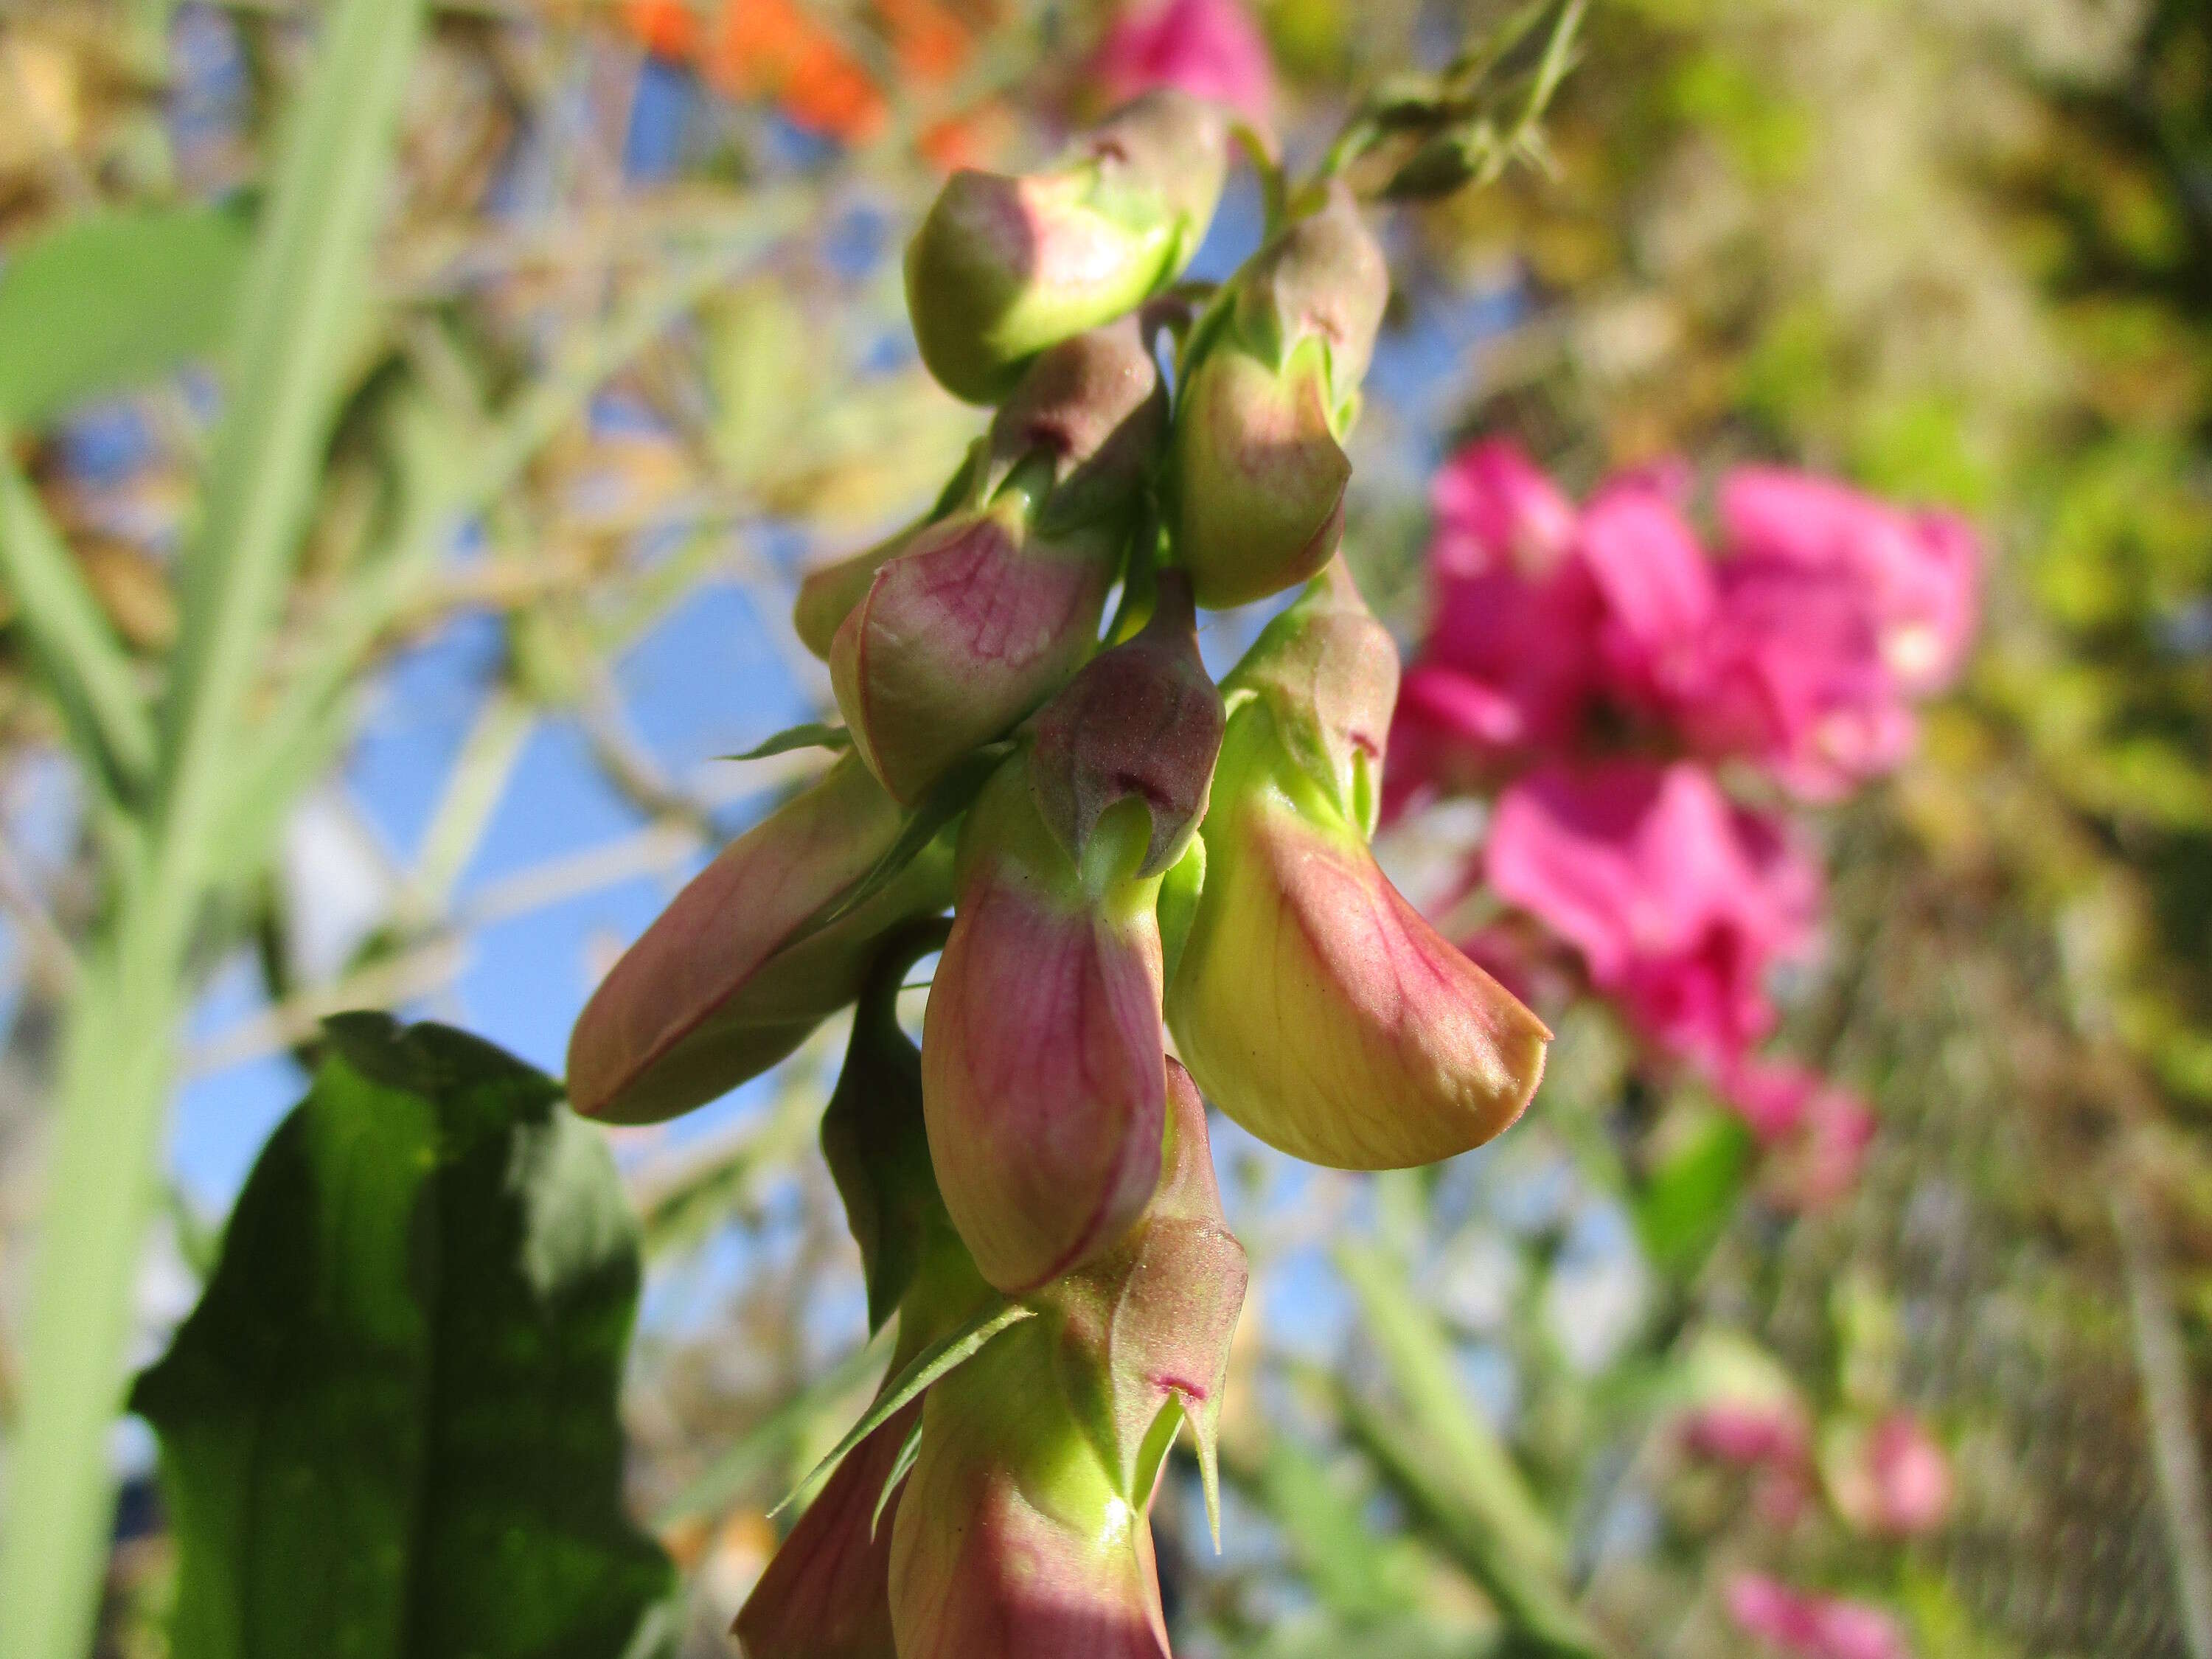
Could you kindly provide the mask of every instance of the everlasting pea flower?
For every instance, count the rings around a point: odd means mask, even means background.
[[[1233,707],[1203,835],[1204,876],[1166,1003],[1182,1057],[1216,1104],[1261,1139],[1306,1160],[1346,1168],[1406,1167],[1448,1158],[1495,1136],[1520,1114],[1540,1081],[1548,1032],[1534,1014],[1435,932],[1382,874],[1367,845],[1375,816],[1374,781],[1395,690],[1396,650],[1336,563],[1264,633],[1225,684]]]
[[[1862,578],[1848,571],[1788,564],[1773,559],[1740,557],[1723,562],[1717,573],[1718,599],[1697,670],[1680,686],[1680,720],[1694,744],[1708,753],[1751,759],[1802,799],[1827,802],[1895,768],[1910,750],[1917,731],[1914,716],[1883,654],[1881,631]]]
[[[1423,788],[1477,787],[1543,754],[1583,743],[1603,706],[1613,709],[1617,726],[1662,720],[1683,684],[1695,681],[1716,599],[1711,568],[1664,479],[1638,475],[1616,480],[1577,512],[1514,445],[1487,440],[1467,447],[1438,474],[1431,493],[1437,526],[1429,551],[1435,602],[1430,635],[1407,679],[1391,743],[1395,757],[1388,804],[1393,812]]]
[[[1910,1537],[1939,1528],[1948,1516],[1954,1491],[1951,1462],[1940,1443],[1914,1413],[1900,1410],[1888,1413],[1870,1427],[1850,1426],[1837,1435],[1823,1457],[1838,1511],[1858,1530],[1895,1537]]]
[[[1340,538],[1350,462],[1342,447],[1389,292],[1389,270],[1347,186],[1338,182],[1318,209],[1279,232],[1232,280],[1224,308],[1201,323],[1188,346],[1173,437],[1173,512],[1176,557],[1190,573],[1198,605],[1222,608],[1262,598],[1308,580],[1333,556]]]
[[[1979,553],[1977,539],[1965,521],[1945,513],[1907,513],[1828,479],[1778,468],[1745,467],[1728,474],[1721,486],[1720,516],[1733,556],[1808,569],[1843,571],[1856,580],[1873,611],[1883,660],[1905,691],[1918,696],[1942,690],[1954,678],[1974,629]]]
[[[933,375],[954,395],[979,403],[1004,395],[1035,353],[1127,313],[1181,274],[1205,236],[1226,173],[1226,122],[1218,109],[1164,87],[1146,94],[1112,115],[1050,171],[1019,178],[963,169],[949,179],[908,247],[904,265],[908,307],[921,355]]]
[[[1206,1141],[1203,1105],[1188,1076],[1170,1065],[1164,1173],[1146,1212],[1113,1249],[1032,1300],[1037,1316],[1013,1328],[929,1391],[918,1454],[891,1532],[890,1598],[899,1659],[1169,1659],[1146,1512],[1177,1425],[1192,1425],[1211,1484],[1212,1431],[1247,1277],[1243,1253],[1224,1224]]]
[[[819,623],[843,593],[861,590],[835,629],[828,653],[834,690],[860,757],[897,799],[912,804],[960,757],[1007,729],[1048,698],[1095,648],[1099,617],[1127,542],[1134,501],[1165,429],[1164,390],[1133,319],[1060,344],[1037,359],[994,421],[986,454],[969,469],[975,501],[890,547],[872,574],[834,566],[800,601],[802,617]]]
[[[1844,1195],[1854,1184],[1875,1126],[1873,1113],[1856,1094],[1802,1066],[1789,1063],[1747,1059],[1729,1068],[1720,1079],[1722,1091],[1771,1153],[1773,1187],[1785,1200],[1801,1209],[1817,1209]]]
[[[896,878],[842,914],[830,915],[893,846],[902,822],[899,809],[854,756],[842,757],[823,778],[725,848],[633,945],[592,994],[572,1033],[568,1058],[569,1099],[580,1113],[620,1123],[657,1121],[713,1099],[788,1054],[822,1019],[854,998],[881,935],[911,917],[940,910],[950,897],[950,849],[933,846]]]
[[[1273,73],[1265,38],[1242,0],[1138,0],[1120,11],[1093,60],[1092,71],[1109,98],[1123,100],[1158,87],[1170,87],[1227,107],[1263,130],[1267,125],[1273,98]]]
[[[1851,1601],[1815,1595],[1794,1589],[1765,1575],[1748,1573],[1737,1576],[1727,1587],[1726,1601],[1731,1619],[1739,1628],[1793,1659],[1911,1659],[1911,1650],[1893,1620],[1878,1609]]]
[[[1620,759],[1577,768],[1555,764],[1531,772],[1506,789],[1498,803],[1485,857],[1489,881],[1502,897],[1535,916],[1579,952],[1595,988],[1620,1002],[1633,1024],[1664,1048],[1723,1074],[1771,1029],[1775,1017],[1763,983],[1773,963],[1800,953],[1809,945],[1819,902],[1818,870],[1790,842],[1782,827],[1729,802],[1702,768]]]

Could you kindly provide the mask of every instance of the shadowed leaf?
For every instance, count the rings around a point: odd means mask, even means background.
[[[131,1403],[161,1435],[162,1480],[181,1553],[173,1648],[179,1659],[277,1659],[307,1653],[428,1659],[631,1654],[672,1586],[668,1561],[621,1510],[622,1438],[615,1401],[639,1282],[636,1233],[604,1142],[561,1106],[552,1081],[478,1041],[432,1024],[404,1030],[380,1015],[346,1015],[329,1024],[330,1050],[309,1095],[270,1138],[237,1205],[216,1273],[165,1358],[139,1379]]]

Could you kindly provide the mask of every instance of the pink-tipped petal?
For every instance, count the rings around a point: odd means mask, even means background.
[[[963,840],[956,921],[933,978],[923,1039],[924,1100],[932,1154],[948,1210],[986,1278],[1009,1293],[1030,1291],[1113,1243],[1141,1210],[1158,1184],[1167,1103],[1160,1012],[1162,946],[1149,900],[1158,884],[1127,884],[1097,898],[1083,890],[1073,865],[1046,830],[1030,793],[1021,759],[1003,768],[972,810]]]
[[[654,1121],[708,1102],[789,1054],[821,1020],[857,995],[875,939],[905,918],[940,908],[950,896],[949,860],[928,849],[899,878],[829,926],[810,932],[810,924],[869,873],[896,839],[902,820],[897,807],[854,757],[845,757],[817,784],[787,803],[726,848],[647,928],[592,994],[571,1035],[568,1060],[569,1097],[578,1112],[618,1123]]]
[[[891,1494],[878,1517],[878,1501],[922,1407],[918,1402],[904,1408],[871,1434],[841,1463],[771,1559],[732,1628],[744,1659],[898,1659],[893,1638],[890,1594],[890,1540],[903,1487]]]

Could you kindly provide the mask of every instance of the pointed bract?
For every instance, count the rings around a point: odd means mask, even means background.
[[[891,1531],[890,1601],[899,1659],[1170,1659],[1145,1503],[1133,1504],[1115,1488],[1052,1382],[1049,1336],[1032,1321],[1009,1332],[929,1391],[921,1448]]]
[[[903,815],[855,758],[848,757],[729,846],[681,892],[617,963],[587,1003],[569,1039],[568,1088],[575,1110],[611,1122],[653,1122],[710,1101],[788,1054],[818,1023],[856,997],[880,936],[910,918],[940,911],[951,896],[951,856],[935,843],[886,884],[823,926],[824,917],[870,873],[898,838]]]
[[[1191,1425],[1212,1502],[1215,1439],[1234,1333],[1249,1281],[1245,1251],[1228,1229],[1212,1166],[1204,1103],[1187,1070],[1171,1059],[1167,1064],[1170,1117],[1165,1166],[1153,1199],[1120,1243],[1096,1261],[1055,1282],[1037,1297],[1042,1318],[1056,1328],[1060,1384],[1125,1496],[1147,1492],[1176,1418]]]

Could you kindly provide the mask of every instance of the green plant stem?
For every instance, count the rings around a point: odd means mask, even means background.
[[[89,758],[111,798],[125,801],[144,785],[154,767],[154,725],[122,642],[83,580],[81,570],[14,459],[10,434],[0,425],[0,580],[12,597],[43,677],[66,724],[74,750]]]
[[[328,15],[316,65],[289,113],[270,204],[241,301],[230,403],[210,463],[204,520],[183,562],[184,623],[153,762],[157,788],[143,853],[110,870],[112,919],[88,955],[85,982],[72,1007],[57,1087],[55,1138],[25,1347],[26,1378],[0,1563],[0,1659],[77,1659],[92,1633],[110,1521],[106,1439],[118,1405],[140,1249],[152,1200],[163,1111],[174,1072],[187,961],[211,877],[222,867],[222,806],[240,750],[244,714],[294,565],[337,392],[349,313],[362,296],[368,251],[421,16],[421,0],[340,0]]]

